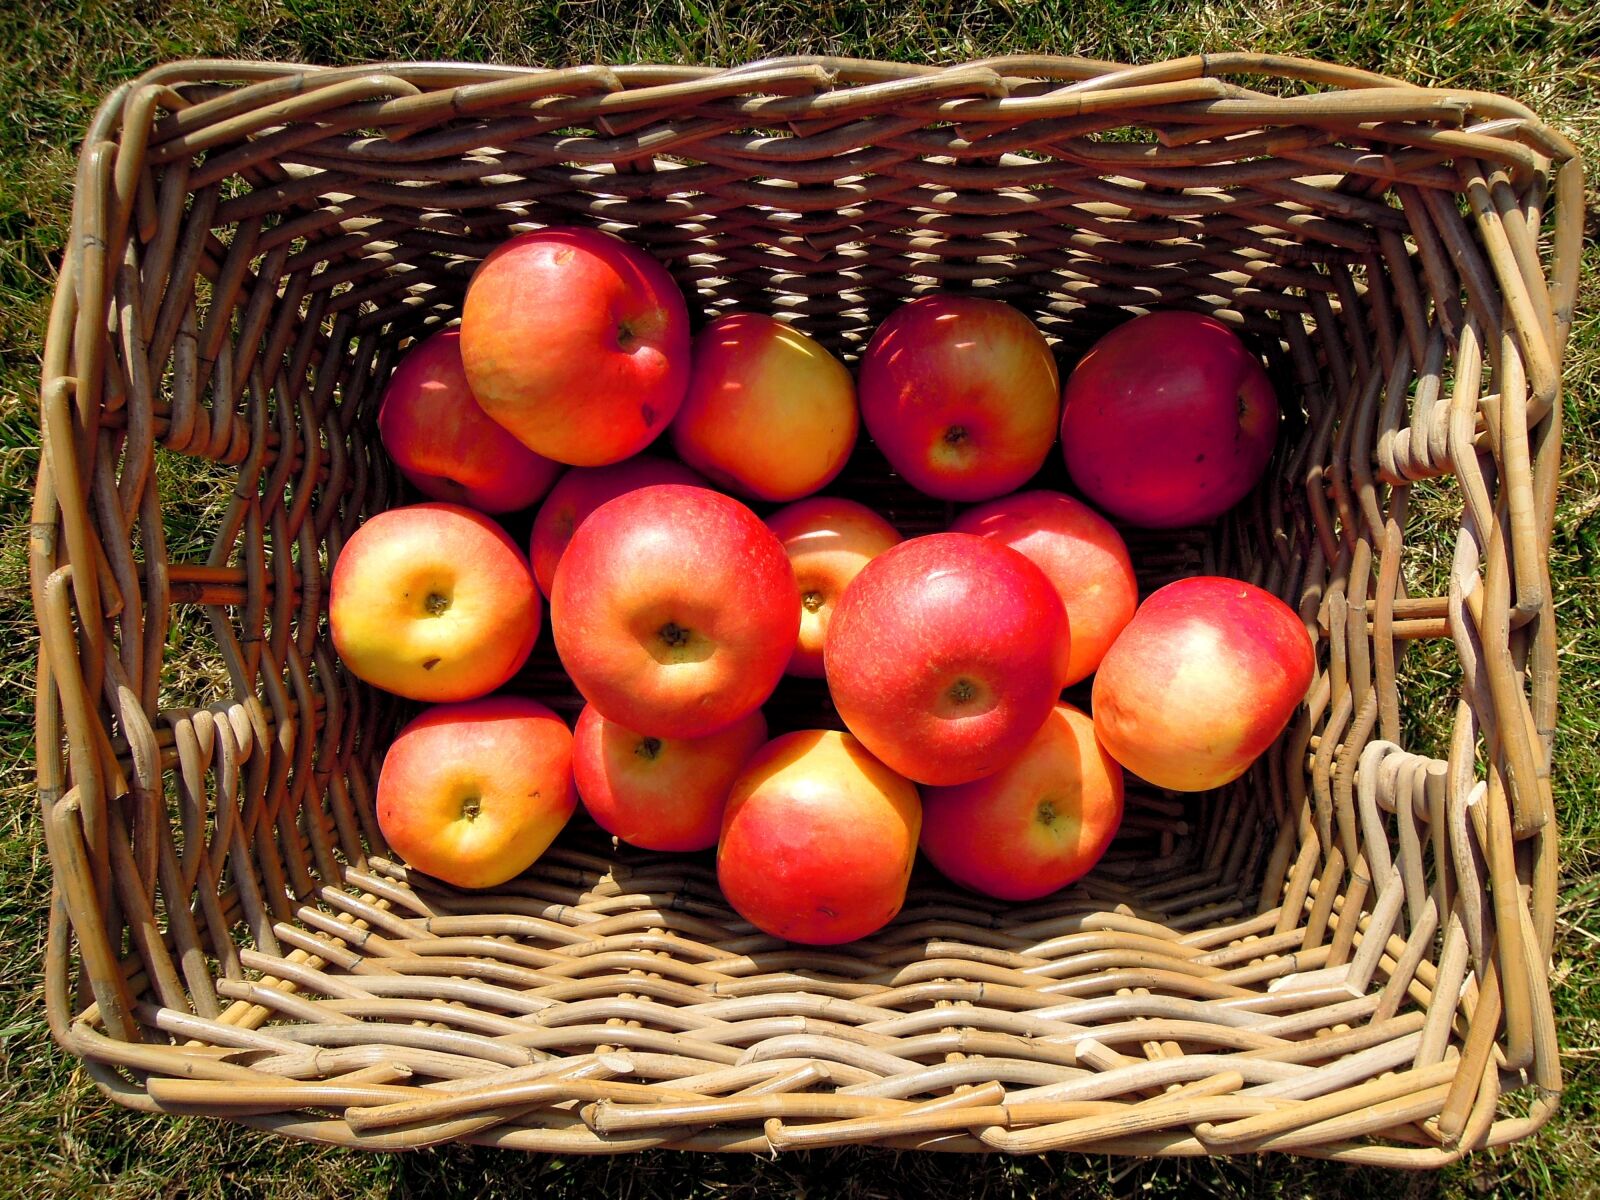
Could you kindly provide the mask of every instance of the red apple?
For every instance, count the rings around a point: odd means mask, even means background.
[[[766,933],[795,942],[830,946],[870,935],[888,923],[902,907],[914,860],[921,818],[917,789],[870,755],[857,739],[841,732],[808,730],[779,737],[757,752],[733,786],[725,809],[717,857],[718,881],[729,903],[740,915]]]
[[[572,781],[572,738],[563,722],[545,706],[524,698],[501,696],[429,709],[401,730],[386,753],[378,782],[376,805],[379,827],[390,846],[413,868],[461,888],[496,887],[526,870],[546,849],[574,812],[575,796]]]
[[[680,484],[703,487],[706,481],[693,470],[675,461],[647,456],[639,456],[609,466],[594,468],[574,468],[566,472],[556,484],[537,513],[531,532],[530,559],[536,580],[543,595],[549,596],[557,565],[577,527],[599,506],[618,496],[642,487],[660,484]]]
[[[863,505],[840,497],[814,497],[783,508],[768,518],[767,524],[783,545],[794,571],[802,608],[798,642],[786,672],[799,677],[820,678],[824,675],[823,646],[834,608],[849,583],[870,560],[903,540],[891,524]]]
[[[1065,384],[1061,439],[1065,463],[1075,483],[1097,505],[1122,520],[1145,527],[1170,528],[1207,522],[1227,511],[1250,492],[1265,471],[1276,442],[1280,413],[1275,393],[1262,365],[1226,326],[1214,318],[1183,311],[1161,311],[1138,317],[1103,336],[1077,366]]]
[[[383,447],[412,485],[433,499],[461,503],[487,513],[509,512],[529,507],[547,493],[562,467],[529,450],[482,411],[469,390],[462,365],[458,331],[446,329],[413,346],[394,371],[385,390],[377,420]]]
[[[880,554],[862,569],[837,603],[824,648],[826,679],[838,713],[852,733],[893,770],[921,784],[954,785],[995,773],[1015,757],[1039,729],[1058,698],[1070,655],[1068,621],[1059,597],[1042,571],[1021,554],[994,540],[963,533],[943,533],[914,538]]]
[[[1059,378],[1050,347],[1026,315],[999,301],[955,295],[931,295],[900,308],[879,327],[861,360],[859,378],[861,413],[870,434],[895,471],[921,492],[944,499],[976,502],[1016,490],[1040,469],[1054,440],[1059,416]]]
[[[1086,505],[1060,493],[1035,490],[996,500],[964,512],[951,526],[952,530],[993,538],[1023,554],[1041,568],[1053,584],[1066,609],[1071,631],[1071,655],[1064,684],[1073,684],[1091,675],[1120,630],[1132,619],[1137,603],[1137,583],[1127,546],[1112,525]]]
[[[730,787],[748,760],[767,739],[767,723],[759,710],[708,736],[694,739],[665,739],[641,735],[606,719],[591,705],[584,708],[577,721],[574,740],[574,776],[580,798],[596,822],[625,843],[650,850],[682,852],[701,851],[715,845]]]
[[[552,227],[514,237],[491,252],[478,267],[466,292],[461,323],[461,353],[471,389],[485,412],[529,448],[556,461],[584,467],[617,462],[640,451],[667,427],[682,402],[689,371],[689,326],[685,300],[667,271],[644,251],[612,235],[588,228]]]
[[[815,340],[769,316],[744,311],[715,319],[695,338],[689,390],[671,430],[677,454],[719,486],[746,496],[769,501],[790,501],[817,491],[839,474],[854,445],[859,423],[854,384],[847,369]]]
[[[1092,709],[1100,742],[1127,770],[1159,787],[1180,791],[1199,791],[1218,787],[1240,777],[1280,734],[1307,692],[1315,669],[1314,649],[1303,622],[1282,600],[1257,587],[1231,578],[1191,577],[1170,584],[1149,596],[1103,659],[1093,684]]]
[[[994,775],[960,786],[925,789],[921,847],[932,863],[958,885],[1011,902],[1032,900],[1059,890],[1087,873],[1108,848],[1120,824],[1123,806],[1122,769],[1096,740],[1092,719],[1071,705],[1058,704],[1018,758]]]
[[[433,702],[459,701],[482,696],[507,682],[526,660],[538,636],[542,605],[525,558],[497,524],[470,509],[439,502],[387,510],[370,518],[346,541],[336,560],[330,584],[329,623],[334,645],[345,666],[363,680],[411,699]]]
[[[557,569],[551,595],[552,627],[559,656],[577,688],[603,716],[643,735],[661,738],[701,738],[757,709],[773,691],[795,644],[801,608],[793,574],[780,542],[752,512],[738,501],[707,489],[660,484],[630,492],[597,508],[575,533]]]

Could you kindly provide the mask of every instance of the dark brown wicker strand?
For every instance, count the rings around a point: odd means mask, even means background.
[[[1517,102],[1302,60],[1232,52],[1140,66],[1026,56],[942,67],[794,57],[734,68],[389,64],[331,70],[271,63],[175,62],[117,89],[88,129],[40,385],[44,446],[29,548],[40,632],[37,781],[53,881],[44,987],[51,1030],[110,1098],[139,1110],[214,1114],[301,1138],[379,1149],[459,1141],[581,1154],[663,1147],[749,1152],[855,1143],[930,1150],[1198,1155],[1277,1151],[1400,1167],[1432,1167],[1538,1129],[1561,1090],[1548,977],[1557,877],[1550,771],[1558,653],[1547,567],[1561,442],[1560,362],[1576,291],[1583,185],[1574,147]],[[362,518],[407,499],[373,432],[376,396],[404,341],[454,318],[474,262],[510,232],[562,221],[602,226],[650,248],[677,275],[698,321],[734,307],[778,313],[850,358],[903,299],[940,287],[1005,298],[1040,321],[1064,367],[1128,312],[1163,306],[1215,313],[1263,355],[1288,402],[1285,442],[1257,493],[1212,529],[1129,534],[1145,590],[1202,570],[1252,579],[1295,605],[1318,644],[1319,675],[1291,727],[1241,783],[1191,799],[1133,786],[1124,830],[1101,867],[1067,893],[1025,906],[984,901],[919,872],[902,915],[872,939],[822,950],[777,943],[727,910],[706,856],[670,857],[617,848],[581,819],[530,873],[491,893],[461,893],[408,873],[384,847],[371,809],[377,763],[407,707],[352,680],[332,655],[322,614],[331,564]],[[1400,667],[1412,642],[1449,638],[1462,680],[1447,747],[1409,746]],[[912,533],[944,527],[954,511],[906,489],[865,443],[838,484]],[[787,686],[773,702],[773,728],[838,723],[821,687]],[[1412,488],[1458,509],[1453,546],[1417,546]],[[187,460],[228,481],[218,510],[197,513],[164,468]],[[548,639],[513,687],[575,711]],[[202,520],[204,559],[173,554],[165,521]]]

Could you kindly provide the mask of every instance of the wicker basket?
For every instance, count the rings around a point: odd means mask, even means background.
[[[220,61],[168,65],[113,93],[89,130],[42,372],[45,455],[30,542],[39,629],[38,784],[54,881],[45,985],[53,1034],[121,1104],[226,1117],[304,1138],[385,1149],[459,1140],[569,1153],[669,1147],[757,1152],[850,1143],[944,1150],[1197,1155],[1277,1150],[1394,1166],[1429,1166],[1530,1133],[1549,1117],[1561,1085],[1548,981],[1558,866],[1549,773],[1558,650],[1547,573],[1560,440],[1559,367],[1575,289],[1582,183],[1573,147],[1517,103],[1298,60],[1228,53],[1139,67],[1043,56],[934,67],[793,58],[728,70],[648,66],[543,70],[420,63],[334,70]],[[744,924],[721,902],[707,858],[633,854],[576,825],[531,872],[495,894],[452,892],[388,857],[371,815],[375,768],[404,708],[340,671],[321,620],[331,562],[360,519],[405,497],[375,438],[374,399],[402,340],[455,315],[474,262],[510,231],[556,221],[600,224],[648,246],[674,271],[699,319],[732,305],[780,313],[848,356],[902,299],[934,287],[981,291],[1026,308],[1070,362],[1108,324],[1152,304],[1216,312],[1264,354],[1294,412],[1272,472],[1250,501],[1216,527],[1136,540],[1145,587],[1200,570],[1248,577],[1290,600],[1318,639],[1319,675],[1289,731],[1240,784],[1192,799],[1132,788],[1126,828],[1101,868],[1064,895],[1026,906],[991,904],[919,874],[903,914],[876,938],[825,952],[781,944]],[[1428,744],[1396,678],[1406,650],[1460,678],[1451,734]],[[840,483],[913,530],[940,527],[951,512],[900,487],[868,446]],[[569,701],[547,638],[519,687]],[[821,694],[796,690],[776,707],[778,726],[831,720]],[[199,694],[179,671],[210,643],[217,672]],[[210,511],[183,493],[199,479],[226,498]],[[180,548],[163,525],[199,523]]]

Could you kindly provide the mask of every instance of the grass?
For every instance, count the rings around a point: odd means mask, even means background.
[[[1236,47],[1338,60],[1426,82],[1507,92],[1530,104],[1600,161],[1600,15],[1576,0],[1384,3],[1380,0],[1239,0],[1201,5],[1120,0],[963,0],[883,6],[846,0],[768,0],[765,4],[591,0],[452,2],[445,0],[83,0],[0,6],[0,164],[0,608],[0,634],[14,649],[0,664],[0,760],[6,804],[0,828],[0,1094],[0,1196],[212,1197],[563,1196],[1096,1196],[1131,1191],[1152,1196],[1297,1197],[1328,1193],[1446,1197],[1595,1194],[1600,1176],[1600,919],[1594,902],[1600,887],[1600,476],[1595,403],[1600,372],[1600,270],[1592,214],[1579,309],[1567,360],[1567,462],[1551,560],[1563,633],[1563,708],[1555,762],[1565,879],[1553,972],[1568,1086],[1560,1115],[1531,1141],[1429,1176],[1390,1175],[1276,1158],[1223,1163],[1115,1162],[1080,1154],[1008,1162],[844,1150],[763,1160],[647,1154],[620,1159],[544,1158],[462,1148],[400,1156],[366,1156],[291,1143],[220,1123],[136,1116],[107,1104],[49,1042],[37,993],[49,879],[30,784],[33,641],[24,548],[37,435],[34,401],[42,329],[68,223],[76,142],[99,99],[117,82],[165,59],[206,56],[271,57],[330,63],[399,57],[558,63],[641,60],[729,63],[793,51],[941,61],[1015,52],[1069,52],[1133,62]],[[1412,655],[1412,680],[1438,700],[1448,658]]]

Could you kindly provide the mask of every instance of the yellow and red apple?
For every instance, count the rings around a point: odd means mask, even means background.
[[[542,604],[525,558],[503,530],[487,517],[458,505],[429,503],[388,510],[369,518],[341,548],[330,581],[329,624],[335,648],[347,668],[364,681],[411,699],[440,703],[476,698],[502,686],[524,663],[537,640]]]
[[[1120,825],[1123,807],[1123,770],[1097,742],[1091,717],[1064,703],[1058,704],[1019,756],[997,773],[961,786],[924,788],[921,848],[935,867],[961,886],[1007,901],[1033,900],[1059,890],[1084,875],[1104,855]]]
[[[1092,709],[1098,737],[1109,753],[1130,772],[1160,787],[1180,791],[1199,791],[1219,787],[1241,776],[1280,734],[1307,693],[1316,666],[1312,642],[1303,622],[1284,602],[1261,588],[1227,577],[1191,577],[1170,584],[1149,596],[1103,658],[1093,683]]]
[[[782,508],[767,519],[767,525],[782,543],[794,571],[802,608],[798,642],[786,672],[799,677],[820,678],[824,675],[823,648],[832,612],[847,586],[870,560],[903,540],[895,528],[866,506],[841,497],[813,497]]]
[[[490,252],[474,273],[465,297],[461,325],[461,350],[468,383],[483,410],[533,451],[562,463],[591,467],[619,461],[641,451],[669,425],[681,404],[688,381],[690,338],[685,300],[667,271],[650,254],[608,233],[586,228],[553,227],[516,236]]]
[[[837,944],[868,936],[888,923],[903,906],[922,820],[917,788],[873,757],[855,738],[841,732],[808,730],[782,736],[758,751],[733,786],[723,818],[717,856],[718,880],[724,894],[736,912],[765,932],[790,941],[822,945]]]
[[[545,706],[523,698],[499,696],[429,709],[402,729],[386,753],[378,781],[376,808],[379,826],[387,842],[411,867],[461,888],[494,888],[524,871],[545,851],[575,810],[572,776],[572,738],[564,723]]]
[[[794,500],[817,491],[840,473],[854,445],[859,423],[854,384],[848,369],[816,341],[772,317],[744,311],[727,315],[710,323],[694,340],[691,375],[686,397],[672,427],[673,444],[679,455],[716,485],[746,497],[781,502]]]
[[[657,851],[689,852],[707,849],[716,843],[730,787],[750,758],[767,740],[767,723],[759,710],[708,736],[691,739],[658,738],[639,734],[608,720],[590,704],[582,710],[574,731],[574,776],[578,794],[588,812],[601,827],[627,844]]]
[[[869,433],[896,472],[924,494],[947,500],[980,501],[1016,490],[1041,468],[1055,439],[1060,409],[1060,380],[1049,345],[1029,317],[1001,301],[936,293],[897,309],[877,330],[862,358],[859,375],[860,411]]]

